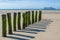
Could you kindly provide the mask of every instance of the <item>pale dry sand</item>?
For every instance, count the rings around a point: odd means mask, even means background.
[[[53,22],[47,26],[47,28],[45,32],[39,32],[35,37],[37,38],[31,40],[60,40],[60,11],[43,11],[42,18],[45,19],[51,19]]]
[[[43,9],[42,14],[42,20],[39,22],[33,24],[28,27],[28,28],[33,29],[35,29],[35,32],[34,30],[30,31],[29,29],[25,28],[28,30],[23,32],[13,32],[16,34],[12,35],[8,35],[9,37],[8,39],[7,37],[5,38],[1,36],[2,32],[2,27],[1,29],[2,25],[1,22],[2,24],[1,20],[2,22],[1,18],[1,14],[0,15],[0,40],[27,40],[25,39],[34,40],[60,40],[60,11],[54,10],[56,11],[49,11],[51,10],[47,11],[48,10],[44,11]],[[1,11],[0,11],[0,13],[3,13]],[[41,31],[42,29],[44,31]],[[39,29],[40,31],[38,31]],[[29,31],[29,32],[27,32],[28,31]],[[29,33],[30,32],[32,32],[30,33]],[[35,34],[36,33],[38,34]]]

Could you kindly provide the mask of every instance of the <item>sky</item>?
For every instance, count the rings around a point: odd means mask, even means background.
[[[43,9],[45,7],[53,7],[57,9],[60,9],[60,0],[0,0],[0,9]]]

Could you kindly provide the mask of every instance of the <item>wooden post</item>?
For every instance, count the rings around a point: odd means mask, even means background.
[[[14,12],[13,19],[13,30],[16,31],[16,19],[17,13]]]
[[[32,11],[30,11],[30,19],[32,25]]]
[[[18,12],[18,29],[21,30],[21,24],[20,26],[21,18],[21,14],[22,13]]]
[[[34,11],[32,11],[32,25],[34,22]]]
[[[41,19],[41,15],[42,17],[41,13],[43,12],[39,11],[39,22]]]
[[[34,24],[35,22],[35,17],[36,13],[35,12],[37,11],[34,11]]]
[[[11,17],[11,13],[7,13],[8,25],[8,33],[11,34],[12,34],[12,26]]]
[[[27,13],[25,13],[25,27],[27,27]]]
[[[31,24],[30,19],[30,11],[26,12],[29,14],[27,14],[28,18],[28,25],[30,25]]]
[[[25,21],[27,20],[25,19],[26,17],[25,18],[26,14],[24,12],[23,14],[23,29],[25,29],[26,25]]]
[[[26,26],[25,24],[26,28],[28,26],[27,23],[27,11],[25,14],[25,22]]]
[[[2,14],[2,36],[5,37],[6,37],[7,33],[6,28],[7,27],[6,20],[6,15],[4,14]]]
[[[26,23],[28,27],[28,13],[26,11]]]
[[[37,12],[36,10],[35,18],[35,22],[37,22]]]
[[[39,22],[39,11],[37,11],[37,22]]]

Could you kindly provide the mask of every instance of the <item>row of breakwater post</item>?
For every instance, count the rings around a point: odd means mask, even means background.
[[[24,29],[30,25],[36,22],[37,22],[41,21],[41,17],[42,11],[27,11],[22,13],[20,12],[16,13],[15,11],[13,14],[13,19],[12,18],[11,14],[12,15],[10,12],[5,14],[2,14],[2,36],[5,37],[7,36],[7,27],[8,27],[8,34],[13,34],[14,31],[17,31],[17,28],[19,30],[23,30]],[[13,20],[13,22],[11,21]],[[13,24],[13,27],[12,25]],[[12,30],[13,30],[13,31],[12,32]],[[8,25],[8,26],[7,26],[7,25]]]

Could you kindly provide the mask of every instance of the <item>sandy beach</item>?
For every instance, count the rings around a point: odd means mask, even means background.
[[[0,40],[60,40],[60,10],[44,10],[46,11],[42,10],[42,20],[39,22],[35,23],[31,25],[28,26],[30,27],[28,27],[24,30],[19,31],[21,30],[19,30],[15,32],[12,32],[15,34],[11,35],[8,35],[8,37],[2,37],[2,21],[1,14],[3,13],[7,13],[8,11],[7,12],[5,11],[1,11],[0,9]],[[11,11],[12,10],[9,11],[10,13]],[[13,10],[12,12],[14,12]],[[16,12],[16,11],[15,10],[15,12]],[[18,11],[17,10],[17,12],[18,12]]]

